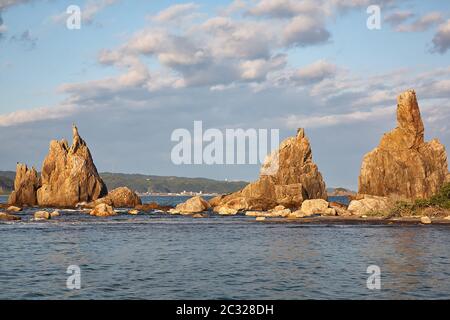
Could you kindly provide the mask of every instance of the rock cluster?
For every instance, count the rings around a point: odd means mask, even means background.
[[[424,128],[415,92],[411,89],[399,95],[397,107],[397,128],[384,135],[378,147],[366,154],[363,160],[359,178],[359,194],[366,194],[378,196],[397,196],[412,199],[432,197],[439,190],[448,178],[448,165],[445,147],[436,138],[430,142],[424,142]]]
[[[120,187],[111,191],[103,198],[98,199],[95,201],[87,205],[87,207],[94,207],[99,204],[103,203],[116,208],[133,208],[142,205],[140,197],[133,191],[127,187]]]
[[[215,212],[223,212],[229,209],[237,211],[256,210],[268,210],[273,208],[278,205],[282,205],[288,208],[299,207],[305,199],[327,199],[325,184],[316,164],[312,160],[312,153],[309,141],[305,134],[303,129],[299,129],[295,137],[291,137],[283,141],[278,150],[274,151],[266,160],[261,169],[260,178],[255,182],[249,184],[243,190],[218,198],[211,199]]]
[[[44,161],[40,179],[35,169],[29,169],[24,165],[18,164],[15,182],[15,189],[9,199],[9,203],[20,206],[27,205],[31,206],[36,205],[44,207],[75,207],[78,203],[85,202],[90,202],[107,195],[107,189],[99,175],[95,166],[90,152],[86,144],[79,135],[77,127],[73,125],[73,141],[70,148],[66,140],[56,141],[51,141],[49,153]]]

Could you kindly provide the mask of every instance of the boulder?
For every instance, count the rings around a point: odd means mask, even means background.
[[[34,213],[34,219],[37,220],[47,220],[51,219],[51,214],[49,212],[43,211],[38,211]]]
[[[90,215],[100,217],[105,217],[117,215],[118,214],[114,211],[113,207],[103,203],[102,204],[98,204],[94,209],[90,211]]]
[[[259,179],[255,182],[249,184],[242,190],[220,198],[215,198],[213,202],[218,206],[231,208],[239,211],[256,210],[268,210],[278,205],[282,205],[288,208],[299,207],[305,199],[327,199],[325,184],[316,164],[312,160],[312,153],[309,141],[305,134],[303,129],[299,129],[295,137],[291,137],[283,141],[278,149],[269,155],[262,166]]]
[[[382,137],[379,146],[364,156],[359,177],[359,193],[380,196],[396,196],[409,199],[428,198],[437,193],[445,182],[448,174],[447,154],[444,146],[436,138],[430,142],[425,142],[424,135],[424,128],[415,92],[411,89],[399,95],[397,107],[397,128],[386,134]]]
[[[0,212],[0,221],[14,221],[21,220],[21,218],[4,212]]]
[[[18,163],[16,167],[16,174],[14,184],[14,190],[9,197],[8,202],[10,205],[21,206],[27,205],[30,206],[34,206],[38,204],[37,197],[37,191],[40,186],[40,179],[37,172],[34,168],[29,169],[25,164]]]
[[[174,209],[169,210],[169,213],[174,214],[187,214],[200,213],[209,209],[210,209],[210,204],[200,196],[196,196],[194,197],[189,199],[185,202],[177,205]]]
[[[77,127],[73,125],[73,141],[70,148],[66,140],[56,141],[51,141],[49,152],[43,164],[41,176],[41,181],[42,185],[37,191],[37,201],[40,206],[51,207],[74,207],[81,202],[89,202],[94,201],[107,195],[107,190],[106,186],[100,177],[95,166],[90,152],[86,144],[79,135]]]
[[[50,214],[51,219],[52,218],[60,216],[60,212],[56,210],[54,211]]]
[[[224,206],[217,206],[212,210],[220,215],[236,215],[238,212],[238,210]]]
[[[7,211],[12,212],[18,212],[22,211],[22,208],[21,208],[14,206],[9,206],[7,209]]]
[[[376,196],[364,195],[364,198],[360,200],[352,200],[349,205],[348,210],[351,214],[358,215],[365,215],[371,213],[386,213],[391,207],[391,201],[386,197],[380,197]]]
[[[430,224],[432,223],[431,219],[427,216],[423,216],[422,218],[421,216],[420,222],[423,224]]]
[[[119,187],[109,192],[107,196],[103,198],[99,199],[95,201],[95,205],[102,203],[107,204],[116,208],[133,208],[142,204],[140,197],[133,191],[127,187]]]
[[[329,207],[329,203],[326,201],[322,199],[313,199],[311,200],[306,200],[302,203],[301,208],[301,210],[305,215],[320,214],[326,213]]]
[[[160,205],[155,202],[151,202],[146,204],[138,205],[134,208],[137,210],[146,212],[155,210],[164,211],[166,212],[174,208],[171,206],[166,206]]]

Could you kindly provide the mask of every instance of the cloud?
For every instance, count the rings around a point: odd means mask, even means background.
[[[447,52],[447,51],[450,47],[450,19],[438,26],[438,29],[432,40],[433,46],[432,52],[436,52],[443,54]]]
[[[277,18],[291,18],[301,14],[309,14],[313,13],[316,14],[320,11],[320,7],[317,4],[317,2],[306,0],[307,1],[285,0],[261,0],[252,8],[248,9],[247,14],[255,16],[261,16]]]
[[[37,41],[37,37],[31,35],[31,34],[30,30],[26,30],[21,33],[16,35],[11,36],[10,41],[14,43],[17,43],[24,47],[25,49],[30,50],[34,49],[36,47]]]
[[[158,22],[168,22],[185,17],[188,14],[195,10],[199,7],[198,5],[192,2],[190,3],[173,5],[164,10],[160,11],[157,15],[153,17],[153,21],[154,20]]]
[[[292,115],[285,118],[281,119],[281,123],[284,123],[286,127],[290,129],[303,128],[316,128],[341,125],[346,124],[357,123],[369,121],[373,121],[389,117],[395,114],[395,107],[386,107],[384,108],[376,108],[369,111],[358,111],[345,114],[338,114],[318,116],[314,116]]]
[[[315,18],[308,16],[297,16],[284,28],[283,33],[283,44],[287,46],[297,46],[302,47],[326,43],[330,39],[331,35],[325,28],[321,22]]]
[[[73,114],[78,111],[76,107],[72,105],[61,105],[57,107],[43,107],[30,110],[21,110],[17,111],[7,114],[0,115],[0,127],[8,127],[34,122],[45,120],[56,119],[61,119]]]
[[[410,11],[398,11],[390,14],[384,19],[385,22],[389,24],[393,27],[396,27],[407,20],[413,17],[414,17],[414,13]]]
[[[396,26],[395,31],[400,32],[421,32],[425,31],[438,24],[442,22],[443,18],[441,13],[439,12],[431,12],[417,19],[416,20],[409,24],[400,24]]]
[[[82,24],[91,25],[94,21],[96,16],[102,11],[108,7],[113,5],[117,3],[122,0],[88,0],[85,5],[85,6],[81,8],[81,20]],[[61,23],[66,21],[69,16],[68,12],[63,12],[59,14],[52,17],[53,22],[57,23]]]
[[[31,2],[33,0],[0,0],[0,11],[8,9],[13,6],[17,5]]]
[[[327,78],[331,78],[335,76],[337,71],[337,66],[324,60],[320,60],[298,70],[293,76],[293,80],[302,85],[307,85],[317,83]]]

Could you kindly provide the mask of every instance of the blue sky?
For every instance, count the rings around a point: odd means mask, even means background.
[[[314,158],[329,185],[356,188],[360,163],[363,155],[377,145],[382,133],[395,126],[395,99],[400,92],[409,88],[416,89],[426,126],[427,138],[437,137],[448,147],[450,143],[450,1],[382,0],[378,1],[354,0],[312,1],[308,0],[166,1],[90,0],[86,1],[0,0],[0,140],[2,145],[0,170],[13,170],[17,161],[40,167],[50,140],[70,136],[70,123],[76,122],[91,147],[99,171],[133,172],[164,175],[199,176],[221,179],[255,179],[259,166],[174,166],[170,160],[170,133],[177,128],[192,128],[194,120],[203,120],[205,127],[278,128],[283,138],[294,134],[297,127],[305,127],[312,144]],[[67,30],[65,9],[74,3],[82,9],[82,26],[80,30]],[[367,6],[379,3],[381,10],[381,30],[369,30],[366,26]]]

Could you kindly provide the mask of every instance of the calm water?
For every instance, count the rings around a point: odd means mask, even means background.
[[[0,299],[228,299],[326,299],[331,298],[372,299],[450,299],[450,228],[439,226],[369,226],[303,225],[295,223],[260,223],[244,216],[228,217],[213,216],[203,219],[162,215],[157,213],[135,216],[124,215],[108,218],[97,218],[75,212],[62,211],[62,216],[50,221],[30,222],[31,210],[22,213],[23,221],[18,223],[0,223]],[[378,292],[366,288],[366,268],[373,263],[381,267],[382,288]],[[66,287],[66,270],[69,265],[79,265],[81,269],[81,290],[70,291]],[[155,198],[161,203],[182,202],[185,198]]]

